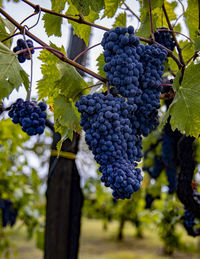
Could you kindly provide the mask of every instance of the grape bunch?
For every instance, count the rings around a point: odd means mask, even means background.
[[[18,124],[18,123],[22,126],[22,130],[28,134],[30,136],[38,134],[42,134],[44,132],[46,119],[47,115],[45,111],[47,107],[47,105],[43,102],[41,102],[37,104],[33,102],[27,101],[22,100],[24,99],[19,98],[16,102],[12,104],[11,108],[8,114],[10,118],[11,118],[13,123]]]
[[[28,39],[30,40],[26,40],[26,43],[25,42],[23,39],[18,39],[17,42],[17,46],[13,48],[13,50],[16,54],[16,52],[24,49],[28,49],[27,48],[26,44],[27,44],[29,48],[32,48],[33,46],[33,44],[32,40]],[[24,63],[26,59],[30,59],[31,58],[29,53],[28,51],[23,53],[18,54],[18,60],[20,63]],[[34,53],[34,49],[32,49],[31,52],[32,55]]]
[[[164,164],[162,160],[162,157],[160,156],[156,156],[158,155],[154,156],[154,166],[149,168],[150,167],[143,167],[143,170],[148,172],[151,178],[156,179],[160,176],[161,173],[164,168]]]
[[[105,33],[101,43],[104,49],[104,59],[106,63],[103,70],[106,72],[106,76],[110,84],[116,87],[118,94],[119,94],[127,98],[134,98],[134,102],[138,109],[133,116],[129,115],[129,118],[132,122],[135,133],[146,136],[159,125],[158,116],[158,110],[160,107],[160,90],[161,78],[164,68],[163,64],[168,53],[161,47],[154,45],[141,45],[138,38],[134,36],[134,28],[130,25],[128,28],[124,28],[117,27]]]
[[[111,94],[106,95],[99,93],[94,93],[93,95],[81,96],[80,101],[76,102],[76,106],[81,114],[81,121],[80,123],[86,133],[85,138],[90,150],[93,152],[95,160],[101,165],[99,169],[103,174],[101,179],[105,184],[106,186],[110,186],[113,190],[113,196],[116,198],[129,198],[132,193],[140,188],[140,183],[142,179],[139,169],[135,169],[133,165],[135,161],[140,161],[142,154],[141,150],[142,146],[141,141],[141,137],[135,136],[132,132],[132,126],[130,121],[128,118],[128,114],[134,113],[137,107],[135,105],[125,102],[125,98],[121,97],[115,97]]]
[[[186,229],[189,228],[193,228],[196,224],[195,220],[195,216],[193,215],[191,211],[187,210],[185,210],[184,213],[184,225]]]
[[[12,207],[12,202],[9,200],[5,199],[1,199],[0,202],[0,208],[2,211],[2,226],[5,227],[9,224],[12,226],[15,224],[16,220],[16,218],[18,214],[17,210]]]
[[[118,93],[125,97],[129,97],[140,96],[141,92],[138,87],[139,85],[139,76],[143,73],[143,69],[140,60],[140,53],[141,51],[138,38],[134,36],[134,29],[131,25],[128,28],[124,27],[123,28],[117,27],[105,33],[101,43],[104,49],[104,59],[106,63],[103,68],[106,73],[106,76],[109,81],[109,83],[117,88]]]
[[[173,38],[171,33],[168,31],[157,31],[155,32],[154,33],[155,41],[164,46],[170,50],[173,51],[176,45],[176,44]],[[161,27],[156,29],[159,29],[157,30],[162,29],[169,29],[165,27]]]
[[[139,87],[142,92],[141,97],[141,101],[138,105],[138,108],[134,120],[138,122],[140,126],[140,131],[143,136],[148,136],[152,130],[156,129],[159,124],[158,115],[158,110],[160,107],[160,93],[161,89],[160,85],[162,81],[161,77],[163,73],[164,69],[163,65],[165,61],[166,55],[167,57],[167,52],[160,47],[154,45],[148,46],[150,45],[140,45],[141,50],[142,49],[140,58],[143,68],[143,73],[139,79]]]
[[[147,136],[158,124],[157,111],[160,106],[159,98],[161,77],[163,73],[164,68],[163,64],[167,53],[162,47],[153,46],[145,46],[140,43],[137,37],[134,36],[134,28],[131,26],[124,28],[117,27],[105,33],[101,43],[104,49],[104,59],[106,63],[104,67],[109,84],[115,87],[116,91],[115,96],[108,94],[107,95],[96,93],[92,95],[82,96],[80,100],[75,104],[81,114],[81,125],[86,133],[85,138],[90,150],[92,150],[95,159],[100,165],[99,171],[103,174],[101,179],[105,186],[110,186],[113,190],[113,196],[118,199],[130,198],[132,193],[139,189],[142,178],[140,170],[136,167],[142,156],[142,135]]]

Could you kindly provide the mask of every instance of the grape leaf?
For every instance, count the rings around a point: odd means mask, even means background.
[[[151,29],[150,20],[149,14],[148,12],[143,20],[142,19],[141,25],[139,29],[135,34],[142,37],[149,38],[150,36]],[[156,28],[157,14],[153,14],[155,15],[152,15],[153,27]]]
[[[154,27],[154,32],[155,30],[155,28],[162,27],[167,27],[168,29],[168,24],[164,16],[162,8],[161,8],[162,6],[156,8],[156,5],[155,7],[152,11],[152,15],[156,15],[157,16],[156,23],[156,27]],[[175,18],[176,20],[176,15],[174,11],[177,6],[177,3],[174,1],[170,3],[165,1],[165,8],[167,11],[168,16],[170,21],[174,20]]]
[[[189,30],[189,34],[192,39],[196,37],[194,36],[197,36],[198,30],[198,12],[198,0],[188,0],[188,7],[185,13],[184,14],[186,24]]]
[[[198,37],[194,39],[195,45],[195,51],[199,51],[200,49],[200,37]]]
[[[46,13],[45,15],[44,13],[42,20],[43,18],[44,22],[45,30],[48,36],[54,35],[57,36],[61,36],[61,31],[62,17],[61,17],[54,15],[53,15]]]
[[[11,33],[14,29],[13,23],[12,25],[8,20],[4,19],[1,16],[0,19],[0,41],[1,41],[8,37],[9,36],[11,35],[7,32],[7,30],[8,28]],[[7,40],[4,42],[2,43],[4,44],[8,47],[10,48],[12,43],[12,40],[10,39],[8,40]]]
[[[200,64],[191,64],[185,71],[183,80],[180,87],[179,84],[179,80],[181,75],[181,71],[178,72],[173,85],[175,92],[176,90],[176,95],[172,103],[169,108],[169,112],[171,116],[170,122],[173,130],[177,129],[184,133],[188,136],[189,135],[196,137],[198,137],[200,133],[200,97],[199,93],[200,89],[200,80],[199,76]]]
[[[8,48],[3,44],[0,41],[0,98],[8,97],[8,96],[14,89],[18,89],[21,84],[23,83],[27,90],[28,88],[28,76],[19,64],[15,54]]]
[[[98,75],[99,73],[102,77],[106,77],[106,73],[103,69],[103,67],[105,64],[104,57],[103,53],[99,55],[97,59]]]
[[[88,45],[90,36],[91,34],[91,27],[83,24],[79,24],[75,22],[68,20],[69,23],[71,23],[74,29],[74,34],[75,34],[79,37],[84,40],[85,44]],[[95,20],[99,18],[99,14],[96,12],[92,10],[90,10],[89,15],[84,17],[85,20],[93,23]],[[74,5],[71,4],[68,9],[66,13],[66,14],[71,15],[79,15],[79,12]]]
[[[55,81],[59,80],[60,76],[60,73],[56,65],[57,65],[58,62],[61,62],[57,57],[50,52],[45,50],[42,50],[40,54],[39,59],[42,61],[41,70],[43,77],[42,79],[38,81],[37,88],[39,96],[39,100],[48,96],[48,104],[52,106],[54,98],[58,95],[59,89],[55,89]],[[58,50],[64,52],[64,48]],[[52,43],[51,46],[55,48],[55,46],[52,46]]]
[[[60,1],[56,0],[51,0],[52,7],[52,11],[53,10],[57,12],[62,12],[60,11],[64,10],[66,2],[68,1],[66,0],[58,0]]]
[[[116,17],[115,22],[112,27],[114,28],[118,26],[121,27],[126,27],[126,12],[122,13],[121,13]]]
[[[57,64],[58,69],[60,72],[60,79],[55,82],[55,87],[61,90],[59,91],[68,99],[72,98],[72,99],[79,93],[81,89],[83,89],[87,87],[87,84],[74,67],[66,63],[62,62],[62,63]]]
[[[103,10],[104,4],[104,0],[95,0],[97,1],[89,0],[71,0],[71,3],[75,6],[78,11],[79,9],[79,12],[85,16],[88,16],[90,12],[90,8],[91,9],[96,12],[99,12],[102,8]],[[70,2],[69,3],[70,5]]]
[[[118,8],[118,6],[120,6],[122,1],[120,0],[105,0],[105,8],[104,13],[102,18],[106,17],[106,16],[110,18],[112,18],[115,14]]]
[[[61,125],[58,120],[57,120],[54,125],[55,129],[55,131],[60,133],[61,137],[60,141],[57,143],[57,147],[58,155],[59,157],[59,153],[61,149],[63,141],[64,142],[68,137],[71,141],[73,137],[73,130],[71,130],[68,128]]]
[[[58,120],[59,124],[67,128],[80,133],[81,132],[80,119],[80,114],[75,106],[73,102],[71,102],[65,97],[61,95],[60,95],[55,99],[53,109],[54,107],[54,117],[55,121]]]
[[[182,49],[182,53],[184,61],[186,61],[190,59],[194,54],[195,50],[194,48],[194,44],[189,41],[179,41],[179,44]]]

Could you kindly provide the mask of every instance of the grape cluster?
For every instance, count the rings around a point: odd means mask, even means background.
[[[141,45],[138,38],[134,36],[134,30],[132,26],[127,27],[129,28],[124,28],[117,27],[105,33],[101,43],[104,49],[104,59],[106,63],[104,67],[105,72],[110,84],[116,87],[118,94],[119,94],[127,98],[134,98],[134,102],[137,107],[137,111],[133,116],[129,115],[131,121],[135,132],[135,134],[147,136],[148,134],[158,126],[158,110],[160,107],[160,95],[161,87],[160,89],[161,78],[164,68],[163,64],[168,53],[161,47],[154,45]]]
[[[32,40],[28,39],[30,40],[26,40],[26,43],[25,42],[23,39],[18,39],[17,42],[17,46],[13,48],[14,53],[15,52],[25,49],[27,49],[27,48],[26,44],[27,44],[29,48],[32,48],[33,47],[33,43]],[[28,51],[23,53],[18,54],[18,60],[20,63],[24,63],[26,59],[30,59],[31,58],[29,53]],[[34,53],[34,49],[32,49],[31,52],[32,55]]]
[[[141,97],[141,101],[138,105],[138,108],[136,112],[136,116],[137,120],[140,125],[140,130],[142,135],[146,136],[159,125],[158,116],[158,110],[160,107],[160,93],[161,89],[160,85],[162,81],[161,77],[163,73],[164,69],[163,63],[164,63],[167,53],[167,52],[160,47],[154,45],[148,46],[150,45],[140,45],[141,50],[141,61],[143,68],[143,73],[139,79],[139,85],[142,92]]]
[[[134,28],[131,26],[124,28],[117,27],[105,33],[101,43],[104,49],[104,59],[106,63],[104,69],[107,78],[110,84],[116,88],[116,96],[96,93],[92,95],[82,96],[80,100],[76,104],[78,110],[81,114],[81,125],[86,133],[85,138],[86,142],[93,153],[95,159],[100,165],[99,171],[103,174],[101,179],[105,186],[110,186],[113,190],[113,196],[118,199],[130,198],[132,193],[139,189],[142,178],[139,169],[135,167],[142,157],[142,134],[145,136],[158,125],[157,121],[157,110],[160,106],[159,99],[161,78],[164,68],[163,64],[167,53],[162,47],[141,45],[137,37],[134,36]]]
[[[193,228],[196,224],[195,220],[195,216],[193,215],[191,211],[187,210],[185,210],[184,213],[184,225],[186,229],[189,228]]]
[[[166,167],[166,173],[168,181],[169,193],[173,193],[176,191],[177,181],[177,175],[176,175],[178,164],[179,166],[179,161],[177,155],[177,146],[181,136],[181,133],[176,130],[172,131],[170,124],[168,119],[168,121],[164,128],[163,127],[162,140],[162,158],[164,163]]]
[[[123,28],[117,27],[105,33],[101,43],[104,49],[104,58],[106,63],[104,67],[104,71],[107,72],[106,76],[109,81],[109,83],[117,88],[118,93],[125,97],[129,97],[140,96],[141,92],[138,87],[139,85],[139,76],[143,73],[143,69],[140,60],[140,54],[141,50],[139,44],[139,40],[134,35],[134,28],[130,25],[128,28],[124,27]]]
[[[18,124],[18,123],[22,126],[22,130],[28,134],[28,135],[33,136],[31,135],[41,134],[44,132],[45,124],[46,119],[47,115],[45,111],[47,107],[46,103],[41,102],[37,104],[33,102],[27,101],[22,100],[24,99],[19,98],[13,105],[12,103],[11,109],[8,114],[12,119],[12,123]]]
[[[17,210],[12,207],[12,202],[9,200],[5,199],[1,199],[0,202],[0,208],[2,211],[2,226],[5,227],[9,224],[12,226],[15,224],[17,215]]]
[[[176,45],[176,44],[173,38],[171,33],[168,31],[157,31],[155,32],[154,33],[155,41],[164,46],[170,50],[173,51]],[[162,29],[169,29],[165,27],[161,27],[156,29],[159,29],[157,30]]]
[[[142,154],[141,150],[142,146],[140,136],[135,136],[132,132],[132,126],[130,121],[128,118],[128,114],[134,113],[136,106],[133,104],[127,103],[123,97],[115,97],[111,94],[106,95],[99,93],[94,93],[93,95],[81,96],[80,101],[76,102],[77,109],[81,114],[81,121],[80,123],[86,133],[85,136],[86,143],[88,144],[89,148],[93,152],[95,160],[101,165],[99,169],[103,174],[101,179],[105,184],[106,186],[110,186],[113,190],[113,197],[122,199],[130,197],[132,193],[140,188],[140,182],[142,179],[139,169],[135,169],[133,165],[135,161],[140,161]]]
[[[158,178],[164,168],[164,163],[163,165],[162,157],[160,156],[156,156],[158,155],[154,156],[154,166],[151,168],[147,167],[143,167],[143,170],[147,171],[149,174],[151,178],[156,179]]]

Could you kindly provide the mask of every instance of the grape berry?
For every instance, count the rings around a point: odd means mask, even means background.
[[[28,134],[28,135],[33,136],[31,135],[41,134],[44,132],[45,124],[46,119],[47,115],[45,111],[47,107],[45,103],[41,102],[37,104],[33,102],[27,101],[22,100],[24,99],[19,98],[13,105],[12,103],[11,109],[8,114],[12,119],[12,123],[18,124],[18,123],[22,126],[22,130]]]
[[[16,54],[16,52],[24,49],[28,49],[27,48],[26,44],[27,42],[28,47],[31,48],[33,47],[33,43],[32,40],[29,39],[28,41],[27,39],[25,44],[25,41],[22,39],[18,39],[17,42],[17,46],[13,48],[13,50]],[[30,59],[30,55],[28,51],[23,53],[18,54],[18,60],[20,63],[24,63],[26,59]],[[32,49],[31,52],[32,55],[34,53],[34,49]]]

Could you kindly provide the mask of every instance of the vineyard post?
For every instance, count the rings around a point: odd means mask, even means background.
[[[80,230],[81,212],[83,201],[83,195],[80,186],[80,177],[74,159],[69,159],[61,157],[57,158],[51,155],[50,162],[47,195],[46,220],[45,243],[45,259],[52,259],[56,258],[63,259],[76,259],[78,256],[79,240]],[[86,48],[85,43],[71,32],[71,38],[68,53],[69,58],[73,59],[75,56]],[[72,142],[68,139],[62,143],[62,151],[76,154],[78,150],[79,137],[75,132]],[[59,134],[54,132],[53,139],[52,150],[55,150],[57,144],[60,139]],[[85,57],[83,54],[78,60],[82,65],[85,61]]]

